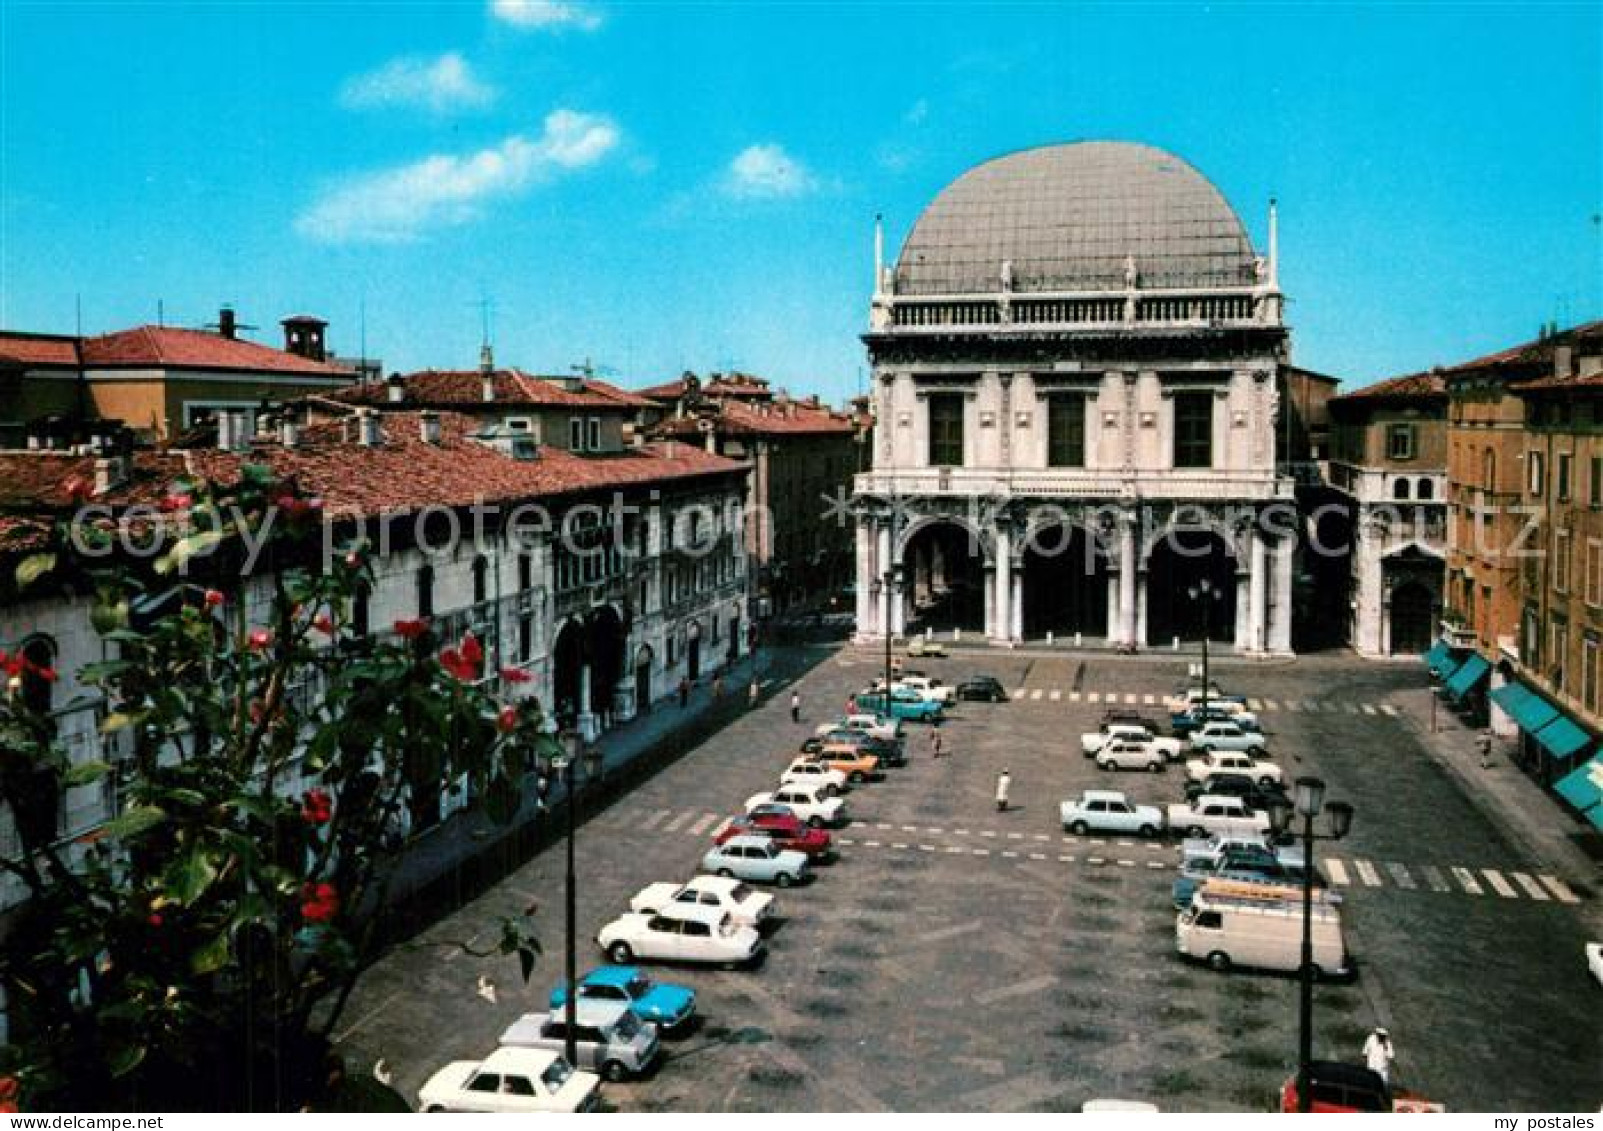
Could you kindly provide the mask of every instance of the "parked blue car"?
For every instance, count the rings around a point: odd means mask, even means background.
[[[624,1003],[641,1019],[655,1023],[662,1031],[677,1030],[686,1025],[694,1015],[696,999],[694,990],[678,985],[655,982],[637,966],[622,965],[595,968],[579,980],[578,993],[579,999]],[[550,1007],[554,1010],[564,1007],[567,997],[565,987],[558,985],[550,994]]]
[[[941,703],[935,700],[925,700],[911,690],[900,690],[892,693],[889,713],[891,717],[912,721],[935,722],[944,717]],[[860,691],[855,697],[857,709],[886,715],[883,693],[878,691]]]

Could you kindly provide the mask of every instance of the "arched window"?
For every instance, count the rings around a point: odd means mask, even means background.
[[[1399,500],[1405,500],[1409,498],[1410,494],[1410,481],[1405,477],[1398,477],[1393,484],[1393,498]]]
[[[1433,481],[1427,478],[1423,478],[1418,481],[1416,493],[1416,497],[1421,500],[1429,500],[1433,499],[1434,491]]]
[[[47,637],[39,636],[30,640],[21,647],[20,653],[26,663],[21,676],[21,694],[24,705],[31,711],[40,714],[49,714],[53,705],[53,682],[40,672],[54,669],[56,653],[55,644]]]
[[[433,616],[434,606],[434,571],[431,564],[425,563],[418,570],[416,576],[416,610],[418,618],[427,618]]]
[[[472,564],[473,603],[477,605],[488,600],[487,587],[488,562],[484,555],[480,554],[474,557]]]

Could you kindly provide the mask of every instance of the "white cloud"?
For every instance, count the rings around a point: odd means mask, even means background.
[[[926,98],[918,98],[903,115],[903,122],[908,125],[919,125],[928,117],[930,107]]]
[[[491,0],[491,10],[495,17],[516,27],[535,30],[560,30],[571,28],[583,31],[594,31],[602,24],[601,15],[589,5],[572,0]]]
[[[811,193],[818,188],[817,179],[807,167],[774,142],[749,146],[734,157],[729,166],[723,184],[724,191],[733,197],[749,199],[797,197]]]
[[[373,71],[349,79],[342,88],[339,101],[348,108],[359,109],[401,107],[422,107],[436,114],[490,105],[497,93],[476,76],[471,67],[459,53],[451,52],[432,60],[418,57],[398,58]]]
[[[489,201],[514,197],[541,181],[597,163],[617,146],[620,135],[616,124],[608,118],[560,108],[547,115],[540,136],[513,135],[494,147],[463,155],[434,155],[407,165],[354,176],[327,188],[297,219],[296,228],[307,237],[324,243],[407,242],[429,229],[463,224],[478,218]]]

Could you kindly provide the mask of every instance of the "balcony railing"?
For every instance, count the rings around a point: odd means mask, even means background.
[[[1278,295],[1254,286],[1200,292],[1192,290],[1148,290],[940,295],[936,296],[879,295],[876,300],[883,310],[883,330],[896,333],[937,333],[968,329],[993,331],[1010,326],[1028,330],[1055,329],[1205,328],[1278,325]]]
[[[1292,482],[1269,471],[1137,471],[1127,479],[1117,470],[1061,469],[1001,471],[938,468],[871,472],[856,476],[856,492],[861,495],[900,496],[1078,497],[1111,500],[1146,498],[1203,501],[1286,498],[1292,495]]]

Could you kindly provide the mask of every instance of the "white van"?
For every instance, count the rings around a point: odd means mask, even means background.
[[[1302,930],[1302,893],[1299,888],[1208,880],[1197,891],[1190,906],[1179,914],[1176,925],[1176,944],[1180,955],[1206,962],[1212,969],[1224,971],[1236,966],[1296,973],[1300,965]],[[1312,912],[1313,961],[1316,977],[1347,977],[1352,971],[1344,940],[1338,907],[1315,891]]]

